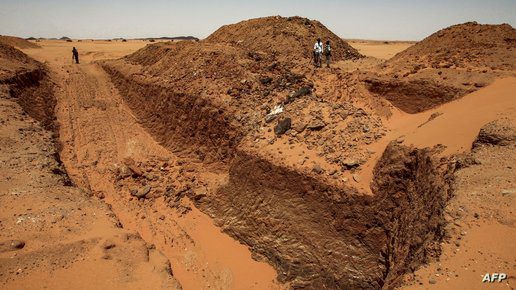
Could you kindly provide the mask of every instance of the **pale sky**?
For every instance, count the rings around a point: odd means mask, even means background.
[[[471,21],[493,24],[508,23],[514,27],[516,23],[516,0],[395,0],[389,1],[369,0],[358,1],[332,0],[321,1],[313,0],[263,0],[259,1],[231,0],[210,1],[204,0],[146,0],[114,0],[0,0],[0,34],[24,37],[56,37],[67,36],[73,38],[113,38],[120,37],[129,38],[192,35],[203,39],[222,25],[234,23],[246,19],[273,15],[290,16],[297,15],[319,20],[331,30],[343,38],[354,38],[388,40],[419,40],[440,29],[455,24]]]

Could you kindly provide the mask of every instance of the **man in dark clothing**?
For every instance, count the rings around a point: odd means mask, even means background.
[[[73,60],[75,60],[76,64],[79,64],[79,54],[76,48],[74,47],[73,46],[72,52],[73,56],[72,57]]]
[[[324,53],[326,57],[326,63],[328,68],[330,67],[331,57],[331,48],[329,39],[326,43],[325,50],[324,48]]]

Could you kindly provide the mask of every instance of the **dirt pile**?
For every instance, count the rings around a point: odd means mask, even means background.
[[[301,150],[314,151],[332,166],[326,172],[341,171],[358,167],[368,159],[370,152],[357,145],[370,144],[385,134],[380,118],[367,109],[363,109],[348,102],[332,104],[318,94],[308,71],[300,68],[286,56],[266,49],[276,42],[286,44],[278,46],[296,50],[288,53],[294,56],[302,52],[311,52],[311,48],[290,46],[285,43],[293,41],[292,35],[298,35],[299,41],[311,41],[311,33],[320,30],[323,35],[337,37],[319,23],[298,17],[291,18],[270,17],[251,20],[222,28],[207,39],[199,42],[160,43],[148,46],[122,59],[102,62],[103,68],[113,76],[113,80],[137,116],[160,142],[170,148],[181,146],[186,141],[199,145],[197,153],[204,161],[227,160],[244,138],[251,147],[253,142],[279,152],[296,145]],[[278,122],[291,118],[291,130],[287,130],[288,144],[277,144],[280,136],[271,133]],[[246,44],[258,46],[250,47],[228,42],[230,32]],[[304,170],[310,171],[313,164],[306,163]],[[250,32],[257,33],[268,31],[266,35],[255,35]],[[355,92],[350,89],[345,94],[351,95]],[[346,148],[345,153],[335,148]],[[340,134],[340,138],[334,138],[334,134]]]
[[[2,43],[0,41],[0,78],[5,81],[7,79],[13,78],[19,72],[23,70],[29,70],[37,68],[38,66],[37,62],[32,59],[22,52],[11,45]]]
[[[199,144],[204,160],[223,160],[230,156],[242,139],[247,136],[251,139],[274,143],[275,136],[269,132],[281,118],[292,118],[295,129],[290,131],[295,138],[292,142],[313,148],[324,139],[327,148],[321,151],[327,161],[340,168],[340,161],[348,157],[356,159],[367,159],[367,151],[351,152],[343,157],[332,148],[357,147],[348,144],[356,141],[369,144],[382,136],[383,132],[380,119],[351,104],[330,104],[315,94],[312,83],[305,74],[295,72],[295,67],[293,63],[278,60],[275,56],[264,52],[251,52],[241,48],[223,43],[214,43],[213,39],[209,41],[170,43],[161,43],[148,46],[120,60],[106,61],[101,64],[110,74],[130,106],[158,140],[172,149],[180,139]],[[330,132],[348,130],[344,140],[331,137]],[[281,111],[273,113],[275,108]]]
[[[163,143],[170,146],[177,140],[194,142],[201,146],[201,150],[208,153],[208,159],[225,159],[232,151],[242,136],[241,120],[252,117],[259,112],[252,112],[264,96],[263,86],[259,79],[270,78],[275,85],[269,91],[269,97],[273,95],[286,94],[288,81],[290,87],[303,85],[303,77],[292,75],[284,65],[278,65],[269,69],[270,61],[255,60],[255,56],[227,46],[200,42],[179,42],[181,43],[151,45],[122,60],[104,63],[103,67],[112,75],[122,94],[141,119],[149,126],[152,133]],[[173,126],[183,123],[188,126]],[[127,71],[136,73],[127,75]]]
[[[3,44],[13,46],[18,48],[21,49],[40,48],[40,46],[34,43],[24,39],[18,37],[10,36],[6,36],[0,35],[0,43]]]
[[[396,55],[386,63],[389,66],[413,66],[417,64],[433,68],[449,68],[503,70],[511,71],[516,69],[516,31],[510,24],[494,25],[484,25],[473,22],[469,22],[464,24],[454,25],[434,33],[415,45]]]
[[[332,46],[332,55],[334,60],[357,59],[363,57],[358,51],[328,29],[318,21],[299,17],[287,17],[274,16],[270,17],[260,18],[243,21],[235,24],[222,26],[205,40],[212,43],[225,43],[233,46],[238,47],[250,52],[262,52],[273,55],[279,59],[289,61],[298,61],[302,59],[312,58],[312,53],[313,46],[317,38],[321,38],[324,43],[329,39]]]
[[[378,68],[379,73],[373,73],[365,79],[366,85],[371,92],[385,97],[396,106],[409,113],[417,113],[463,96],[487,85],[492,82],[495,78],[514,75],[516,60],[516,30],[507,24],[497,25],[483,25],[473,22],[448,27],[433,34],[415,45],[396,55]]]

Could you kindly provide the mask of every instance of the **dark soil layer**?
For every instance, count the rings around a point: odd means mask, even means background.
[[[241,153],[233,161],[230,171],[230,180],[225,186],[221,187],[216,195],[204,200],[200,205],[218,221],[227,233],[247,244],[255,251],[263,256],[278,269],[280,281],[292,282],[292,288],[329,289],[389,289],[399,284],[402,275],[415,269],[430,258],[438,256],[440,249],[439,244],[444,236],[443,210],[447,200],[451,197],[452,169],[445,161],[435,159],[433,150],[427,149],[421,150],[390,144],[375,169],[374,196],[364,196],[349,188],[345,189],[328,186],[311,177],[277,166],[253,156]]]
[[[472,91],[459,87],[442,85],[427,79],[419,79],[406,81],[392,80],[388,80],[377,78],[370,78],[365,81],[366,86],[369,91],[384,97],[397,107],[408,113],[418,113],[430,109],[464,95]]]
[[[222,112],[207,99],[201,98],[195,98],[186,94],[164,89],[158,85],[148,84],[142,84],[128,79],[121,74],[107,66],[103,66],[111,75],[113,81],[126,100],[128,105],[157,140],[168,148],[182,149],[188,147],[199,147],[195,152],[205,161],[225,160],[231,155],[241,137],[237,129],[233,127]]]

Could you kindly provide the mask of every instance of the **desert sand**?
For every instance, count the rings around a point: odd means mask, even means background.
[[[383,60],[386,60],[391,58],[398,53],[412,46],[416,42],[410,41],[379,41],[350,39],[346,41],[350,44],[350,45],[358,50],[361,54]]]
[[[0,246],[1,288],[104,289],[347,289],[413,289],[428,288],[445,289],[510,288],[514,285],[515,247],[514,211],[516,84],[516,52],[510,38],[516,36],[512,26],[486,26],[470,23],[447,28],[418,43],[340,39],[320,23],[302,18],[268,17],[225,26],[201,42],[169,42],[86,40],[29,42],[13,38],[5,39],[0,56],[1,97],[0,184],[2,203]],[[335,62],[331,68],[313,68],[309,60],[311,42],[319,34],[335,43]],[[482,274],[501,271],[511,275],[503,283],[482,284]],[[284,51],[270,51],[271,38],[280,43],[300,43]],[[491,41],[490,50],[467,45],[479,37]],[[81,64],[72,64],[71,47],[79,49]],[[482,32],[472,40],[469,31]]]

